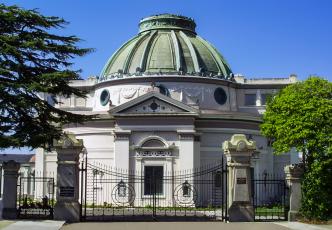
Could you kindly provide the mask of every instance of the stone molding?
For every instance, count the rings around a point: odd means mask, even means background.
[[[302,176],[304,172],[304,168],[302,163],[298,163],[300,164],[293,164],[285,166],[284,169],[286,176],[286,180],[299,180]]]
[[[120,140],[129,140],[129,139],[131,132],[130,130],[116,130],[118,131],[113,131],[114,139],[115,141]]]
[[[231,140],[229,141],[225,141],[223,144],[223,149],[225,154],[229,154],[232,152],[251,152],[256,150],[256,142],[254,141],[248,141],[245,135],[243,134],[234,134],[231,138]]]
[[[75,134],[71,133],[65,133],[59,140],[55,140],[53,143],[53,146],[57,149],[68,149],[79,148],[83,148],[83,140],[79,139],[76,139]]]

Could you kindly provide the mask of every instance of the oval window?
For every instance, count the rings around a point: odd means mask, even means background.
[[[100,101],[101,105],[106,106],[110,99],[110,94],[108,90],[106,89],[104,89],[101,94],[100,97]]]
[[[221,88],[217,88],[214,93],[214,97],[216,102],[221,105],[225,104],[227,100],[227,95],[225,91],[223,91],[225,90]]]

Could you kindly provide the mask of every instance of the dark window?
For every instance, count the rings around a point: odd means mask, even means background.
[[[266,105],[267,100],[273,95],[269,94],[262,94],[261,97],[261,103],[262,105]]]
[[[156,194],[158,195],[163,194],[163,166],[145,166],[144,171],[144,195],[151,195]]]
[[[110,94],[108,90],[106,89],[104,90],[103,90],[100,96],[100,101],[101,105],[106,106],[110,99]]]
[[[215,187],[220,188],[222,185],[222,174],[219,170],[217,173],[216,171],[215,178]]]
[[[164,95],[169,96],[169,90],[163,85],[159,85],[158,88],[160,89],[160,93]]]
[[[256,94],[245,94],[245,105],[250,106],[255,106],[256,104]]]
[[[227,95],[225,91],[221,88],[217,88],[214,93],[214,97],[216,102],[221,105],[225,104],[227,100]]]

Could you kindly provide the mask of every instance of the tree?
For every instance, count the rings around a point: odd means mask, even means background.
[[[268,100],[266,111],[263,117],[263,123],[261,127],[262,134],[274,140],[272,146],[276,154],[281,154],[287,152],[293,147],[302,153],[305,172],[302,184],[303,188],[302,213],[309,218],[326,219],[332,217],[332,115],[332,83],[317,77],[310,77],[305,81],[292,84],[279,91],[276,95]]]
[[[58,103],[54,95],[86,97],[84,92],[70,86],[69,81],[79,79],[79,70],[71,70],[72,58],[83,56],[93,50],[80,48],[76,44],[81,40],[75,36],[63,36],[50,32],[64,27],[67,22],[58,17],[43,16],[37,10],[26,10],[16,6],[7,6],[0,3],[0,148],[12,147],[17,148],[26,146],[31,148],[46,147],[48,143],[52,143],[53,139],[58,139],[63,133],[61,126],[66,123],[73,123],[82,122],[92,117],[74,114],[56,108],[38,95],[42,93],[50,95],[54,103]]]

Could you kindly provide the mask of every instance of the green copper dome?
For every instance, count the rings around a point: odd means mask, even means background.
[[[115,79],[124,76],[135,76],[159,74],[160,75],[165,74],[202,76],[222,78],[228,79],[232,74],[231,69],[219,52],[208,42],[197,35],[195,31],[196,24],[192,19],[187,17],[169,14],[163,14],[145,18],[140,21],[138,35],[126,42],[109,60],[106,64],[100,76],[100,80]]]

